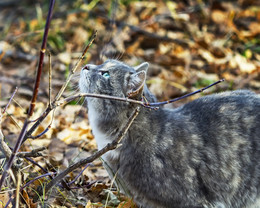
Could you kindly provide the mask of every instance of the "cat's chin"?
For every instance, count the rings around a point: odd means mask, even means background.
[[[79,87],[81,93],[89,93],[89,89],[88,91],[89,88],[90,78],[87,71],[86,70],[82,70],[80,74]]]
[[[88,93],[88,89],[84,81],[83,82],[81,78],[79,84],[79,86],[80,92],[83,93]]]

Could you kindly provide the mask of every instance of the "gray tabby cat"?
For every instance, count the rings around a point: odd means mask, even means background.
[[[139,114],[131,126],[120,147],[107,153],[102,157],[109,169],[121,182],[116,184],[129,193],[140,207],[151,208],[206,208],[260,208],[260,96],[251,91],[240,91],[226,92],[203,97],[175,109],[165,109],[153,110],[142,107]],[[81,92],[95,93],[123,97],[129,96],[133,99],[141,100],[143,95],[150,103],[156,101],[155,97],[150,93],[145,84],[146,75],[148,68],[148,63],[144,63],[136,67],[131,67],[121,62],[114,60],[109,60],[101,65],[87,65],[81,70],[80,85]],[[114,139],[117,133],[125,124],[136,106],[135,104],[95,98],[86,98],[88,107],[89,119],[99,150]]]

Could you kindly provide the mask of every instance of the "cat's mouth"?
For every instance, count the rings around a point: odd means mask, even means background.
[[[80,78],[79,83],[80,90],[82,93],[86,93],[88,92],[88,88],[90,81],[89,71],[88,70],[84,70],[82,69],[80,74]]]
[[[87,79],[85,80],[89,80],[89,70],[83,70],[82,68],[81,72],[80,77],[82,80]]]
[[[89,70],[89,69],[88,65],[86,65],[81,69],[84,70]]]

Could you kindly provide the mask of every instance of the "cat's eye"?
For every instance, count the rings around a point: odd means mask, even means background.
[[[110,76],[108,71],[100,71],[99,74],[103,76],[105,78],[109,78]]]
[[[102,76],[105,78],[109,78],[110,76],[108,72],[105,72],[105,74],[104,72]]]

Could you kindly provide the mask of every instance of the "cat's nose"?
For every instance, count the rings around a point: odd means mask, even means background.
[[[88,64],[86,65],[81,69],[84,70],[91,71],[95,71],[97,68],[97,66],[92,64]]]
[[[87,65],[86,65],[81,69],[84,70],[89,70],[89,66]]]

